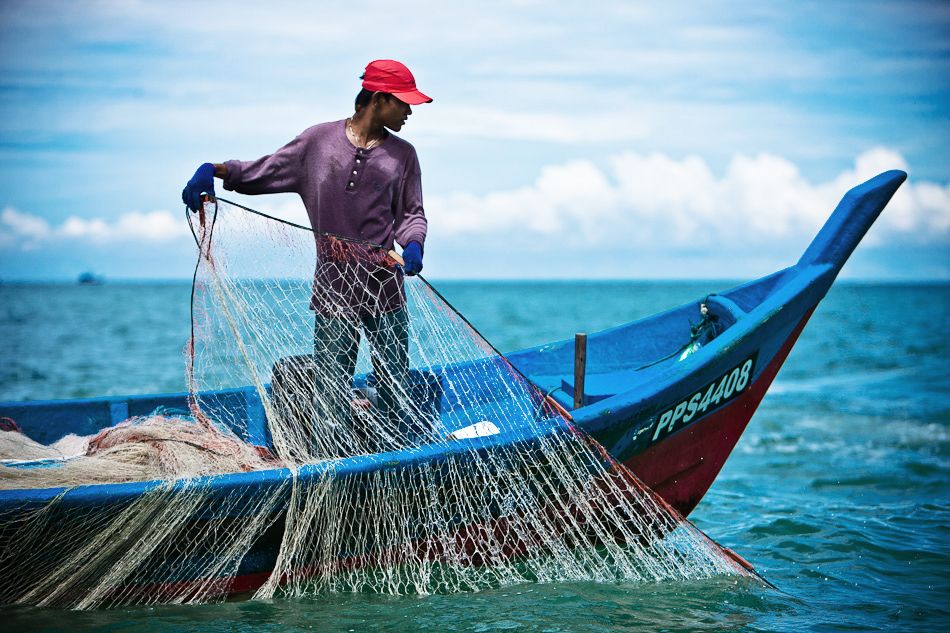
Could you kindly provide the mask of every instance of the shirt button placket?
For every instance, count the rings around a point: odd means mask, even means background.
[[[348,179],[347,188],[348,191],[355,191],[359,182],[359,179],[365,157],[364,150],[358,149],[356,153],[355,162]]]

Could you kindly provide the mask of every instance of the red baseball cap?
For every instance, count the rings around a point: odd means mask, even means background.
[[[395,60],[376,60],[369,63],[366,67],[363,77],[362,87],[371,91],[379,91],[391,94],[409,105],[417,105],[434,101],[417,89],[413,75],[405,65]]]

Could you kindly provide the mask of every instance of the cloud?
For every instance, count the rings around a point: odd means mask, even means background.
[[[6,207],[0,216],[0,220],[14,233],[26,238],[42,238],[47,236],[50,232],[50,227],[47,221],[42,218],[23,213],[16,210],[11,207]]]
[[[548,235],[579,230],[594,241],[598,236],[598,226],[618,209],[617,198],[618,192],[608,181],[604,173],[588,161],[573,161],[565,164],[544,167],[535,184],[510,191],[494,192],[479,196],[468,193],[460,193],[434,198],[427,203],[430,215],[437,220],[440,229],[450,234],[490,233],[503,234],[512,230],[523,231],[538,235]]]
[[[100,219],[85,220],[77,217],[69,217],[57,231],[58,235],[69,238],[89,239],[99,242],[128,239],[155,242],[177,239],[186,236],[189,232],[185,221],[179,216],[166,211],[155,211],[150,213],[136,212],[125,213],[112,224]]]
[[[790,160],[774,155],[734,156],[721,176],[716,176],[705,160],[695,155],[677,159],[660,153],[644,154],[626,152],[612,156],[602,168],[590,161],[576,161],[545,167],[532,185],[478,196],[466,193],[430,198],[427,205],[433,226],[442,233],[457,236],[485,235],[530,241],[540,238],[578,247],[611,247],[626,244],[645,250],[676,249],[690,251],[736,245],[766,250],[773,244],[814,235],[847,190],[887,169],[907,169],[906,161],[895,151],[877,147],[858,156],[853,167],[824,183],[811,183]],[[910,181],[896,194],[871,237],[872,243],[895,239],[917,243],[946,244],[950,239],[950,184]]]
[[[477,193],[464,191],[426,198],[432,244],[427,248],[433,268],[450,275],[469,276],[455,262],[478,261],[488,256],[498,268],[483,267],[487,276],[528,276],[561,269],[575,275],[604,276],[623,269],[622,261],[635,256],[652,263],[651,274],[659,274],[687,261],[731,264],[745,275],[744,261],[766,271],[792,259],[809,242],[847,190],[881,172],[896,168],[911,171],[900,153],[881,147],[859,154],[851,166],[826,182],[812,182],[791,160],[772,154],[734,155],[718,175],[701,156],[672,157],[666,154],[625,152],[609,156],[599,164],[589,160],[574,160],[544,166],[533,182],[509,189]],[[64,246],[104,245],[128,247],[161,260],[169,244],[190,245],[191,237],[184,217],[167,211],[129,212],[112,219],[72,216],[55,226],[38,216],[7,207],[0,215],[0,245],[12,252],[34,251],[54,261]],[[865,246],[896,246],[907,252],[931,253],[925,274],[947,275],[934,255],[950,249],[950,183],[911,180],[903,185],[865,240]],[[312,243],[297,231],[252,215],[245,215],[240,228],[231,232],[230,244],[240,259],[249,253],[252,266],[275,266],[280,256],[265,248],[268,234],[277,249],[293,244],[293,268],[312,266]],[[309,225],[299,197],[288,194],[252,200],[230,193],[229,197],[296,224]],[[694,275],[706,264],[696,263],[682,274]],[[890,261],[894,271],[901,270],[901,263]]]
[[[51,230],[47,221],[42,218],[21,212],[11,207],[6,207],[0,215],[0,246],[7,248],[19,247],[20,250],[32,250],[45,238],[50,234]]]
[[[165,211],[142,212],[136,211],[124,213],[113,221],[97,218],[85,218],[70,216],[58,226],[51,226],[44,218],[6,207],[0,216],[0,244],[22,250],[32,250],[45,246],[54,246],[63,242],[76,241],[103,244],[122,242],[157,243],[178,240],[190,234],[187,224],[181,216]]]

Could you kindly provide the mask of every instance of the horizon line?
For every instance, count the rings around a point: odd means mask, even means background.
[[[671,283],[698,282],[710,282],[741,283],[760,278],[722,277],[522,277],[492,277],[486,278],[464,277],[437,277],[431,278],[423,276],[426,281],[433,283],[456,282],[485,283],[560,283],[583,282],[593,283],[604,282],[608,283],[629,282],[667,282]],[[950,277],[876,277],[856,276],[838,278],[835,284],[918,284],[939,285],[950,284]],[[97,274],[98,283],[89,285],[130,284],[191,284],[192,280],[188,277],[109,277]],[[58,277],[12,278],[0,278],[0,286],[15,285],[84,285],[79,282],[77,277]],[[254,280],[286,280],[295,278],[280,277],[270,278],[262,277]]]

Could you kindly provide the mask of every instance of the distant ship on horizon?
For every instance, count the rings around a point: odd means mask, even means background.
[[[102,285],[104,282],[104,278],[93,273],[88,271],[80,274],[77,280],[79,285]]]

